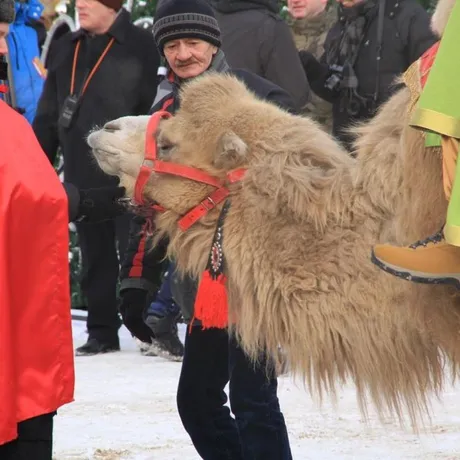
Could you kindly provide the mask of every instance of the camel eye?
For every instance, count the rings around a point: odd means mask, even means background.
[[[173,145],[169,143],[167,143],[163,141],[164,142],[158,143],[157,147],[158,155],[159,158],[168,158],[170,154],[173,147]]]

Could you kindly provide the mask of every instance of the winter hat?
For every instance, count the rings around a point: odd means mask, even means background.
[[[10,24],[14,22],[15,16],[15,4],[14,0],[0,0],[0,23],[5,23]]]
[[[115,10],[115,11],[119,11],[121,8],[123,4],[123,0],[97,0],[101,3],[106,6]],[[4,1],[2,0],[0,0],[0,1]]]
[[[163,0],[158,4],[154,20],[153,34],[159,50],[163,55],[163,49],[166,42],[176,39],[185,38],[197,38],[205,41],[217,47],[221,47],[221,35],[218,23],[214,15],[212,7],[204,0]]]

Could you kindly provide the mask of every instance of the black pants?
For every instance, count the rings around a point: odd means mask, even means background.
[[[193,327],[191,333],[186,334],[185,349],[177,396],[178,409],[183,424],[200,456],[205,460],[291,460],[292,457],[284,418],[280,410],[277,394],[277,379],[272,375],[266,375],[266,362],[263,358],[258,366],[253,365],[233,339],[229,339],[226,331],[215,329],[202,330],[198,327]],[[225,406],[227,399],[224,389],[230,380],[230,405],[235,418],[231,416],[229,408]]]
[[[116,289],[118,279],[120,262],[124,258],[128,242],[129,224],[132,217],[129,213],[115,219],[98,223],[80,223],[76,225],[79,237],[79,243],[82,255],[82,268],[81,289],[87,300],[88,310],[87,327],[90,338],[95,338],[103,342],[109,343],[118,342],[118,330],[121,324],[118,313]],[[117,242],[120,256],[120,260],[117,251]]]
[[[18,424],[18,438],[15,440],[0,446],[0,460],[52,460],[52,446],[53,424],[53,417],[56,413],[52,413],[29,419]]]

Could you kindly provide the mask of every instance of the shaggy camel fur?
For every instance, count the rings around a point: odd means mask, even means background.
[[[417,285],[390,276],[370,263],[370,248],[377,242],[408,243],[431,234],[442,226],[447,204],[442,191],[440,151],[424,149],[423,133],[408,127],[409,111],[420,88],[403,89],[384,105],[372,121],[357,129],[357,158],[353,159],[311,120],[289,114],[272,105],[259,100],[232,76],[206,75],[187,85],[181,96],[181,109],[172,119],[162,122],[157,136],[160,157],[164,160],[193,166],[223,179],[229,170],[241,167],[248,168],[243,182],[231,185],[231,206],[224,224],[224,250],[228,283],[230,318],[237,318],[232,327],[247,353],[255,360],[262,349],[277,357],[280,344],[294,374],[301,376],[314,394],[334,396],[338,384],[353,380],[361,409],[366,416],[369,398],[380,415],[395,414],[401,419],[406,412],[415,425],[428,410],[430,395],[439,393],[442,388],[447,362],[455,376],[459,355],[460,310],[456,291],[449,287]],[[206,264],[219,210],[215,209],[184,233],[177,228],[177,219],[212,192],[212,187],[174,176],[153,174],[145,190],[146,196],[168,209],[155,218],[159,237],[166,235],[170,238],[169,255],[177,260],[179,270],[199,277]],[[144,139],[148,117],[126,117],[109,123],[88,138],[100,167],[109,174],[117,175],[131,197],[144,153]],[[442,33],[453,0],[442,0],[435,15],[434,29]]]
[[[231,206],[224,225],[224,250],[227,266],[230,317],[238,319],[233,327],[245,350],[254,358],[264,349],[275,356],[280,344],[289,361],[292,372],[302,376],[312,392],[335,394],[337,384],[350,379],[355,383],[361,408],[366,415],[368,397],[381,415],[391,412],[401,417],[406,410],[414,423],[428,409],[429,395],[440,391],[443,383],[443,356],[457,360],[459,318],[455,302],[447,287],[417,286],[391,276],[374,267],[369,260],[370,247],[378,241],[404,242],[440,227],[445,204],[442,200],[438,157],[426,154],[417,132],[409,155],[402,155],[401,140],[405,135],[403,116],[408,102],[407,90],[401,91],[386,105],[372,122],[361,128],[357,161],[351,158],[311,120],[289,114],[254,97],[240,82],[230,76],[212,75],[194,80],[182,93],[182,107],[175,117],[162,123],[158,134],[159,152],[163,159],[196,167],[222,178],[231,169],[243,166],[249,169],[243,182],[231,186]],[[170,238],[169,254],[177,260],[179,269],[198,277],[205,267],[219,210],[214,210],[185,232],[178,230],[177,219],[210,193],[211,187],[177,177],[153,174],[145,193],[168,210],[155,218],[158,231]],[[130,197],[142,161],[147,117],[127,117],[112,122],[90,136],[89,142],[102,169],[108,173],[119,176]],[[427,195],[415,194],[422,183]],[[424,212],[410,214],[409,209],[419,209]]]

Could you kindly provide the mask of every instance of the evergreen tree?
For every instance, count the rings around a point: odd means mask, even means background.
[[[134,21],[142,17],[154,17],[157,1],[158,0],[134,0],[133,8],[131,12],[133,21]]]

